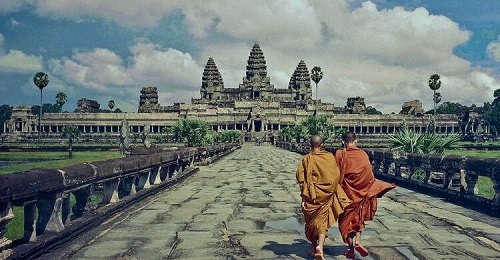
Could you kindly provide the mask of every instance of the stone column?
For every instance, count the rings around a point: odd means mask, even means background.
[[[120,198],[122,198],[127,196],[132,195],[136,193],[136,189],[135,184],[136,177],[134,176],[135,177],[131,177],[124,179],[120,182],[118,194]]]
[[[151,187],[150,183],[150,179],[151,169],[150,169],[146,172],[142,172],[139,176],[137,188],[136,188],[138,191],[144,189],[148,189]]]
[[[152,168],[151,173],[150,179],[152,180],[152,184],[154,185],[161,184],[161,176],[162,166],[160,165],[161,166],[156,166]]]
[[[62,193],[57,193],[53,194],[48,194],[38,199],[37,203],[38,215],[36,226],[36,232],[37,236],[44,233],[45,231],[54,232],[59,232],[64,230],[64,225],[62,221],[62,207],[64,198]]]
[[[23,241],[27,242],[31,242],[36,240],[36,231],[35,233],[36,224],[35,226],[37,213],[36,210],[36,201],[32,201],[24,203],[24,230]]]
[[[12,241],[4,237],[4,236],[7,231],[7,224],[11,221],[14,216],[12,209],[12,204],[10,202],[6,203],[0,204],[0,252],[1,254],[2,250],[8,248],[12,242]]]
[[[111,180],[104,183],[104,192],[102,202],[104,204],[112,203],[116,203],[119,202],[118,189],[119,184],[120,180],[116,179],[115,180]]]
[[[75,197],[76,202],[72,208],[73,218],[78,218],[82,216],[84,212],[87,203],[90,198],[91,195],[93,190],[93,187],[89,185],[90,186],[88,186],[72,193]]]

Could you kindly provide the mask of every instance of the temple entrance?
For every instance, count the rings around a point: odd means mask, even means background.
[[[262,121],[258,120],[260,121],[254,121],[254,127],[255,127],[254,131],[257,132],[261,132],[262,130]]]

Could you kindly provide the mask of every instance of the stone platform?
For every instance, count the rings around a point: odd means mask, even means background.
[[[244,145],[242,149],[236,151],[215,164],[200,167],[200,171],[181,184],[133,207],[64,248],[43,257],[47,259],[312,259],[306,255],[310,245],[305,239],[302,218],[299,208],[300,197],[295,178],[295,171],[300,155],[270,146],[260,146]],[[398,187],[379,200],[379,209],[375,220],[369,223],[363,237],[363,243],[372,254],[364,259],[500,259],[500,220],[446,202],[442,200]],[[325,250],[326,259],[346,259],[342,254],[346,249],[341,240],[336,225],[330,231]]]

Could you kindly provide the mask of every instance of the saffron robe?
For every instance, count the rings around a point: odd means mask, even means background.
[[[347,243],[347,239],[350,233],[364,230],[365,226],[365,221],[373,220],[377,209],[377,198],[381,197],[390,190],[397,186],[375,179],[371,164],[367,154],[363,151],[356,147],[348,147],[348,148],[336,151],[335,157],[339,165],[341,173],[341,179],[340,184],[351,201],[351,204],[346,207],[339,219],[339,228],[343,241]]]
[[[319,234],[328,234],[328,228],[333,225],[343,211],[344,207],[350,202],[340,186],[339,187],[340,173],[334,157],[330,152],[318,150],[318,151],[311,152],[303,157],[297,168],[296,174],[296,178],[301,190],[301,195],[305,203],[305,208],[302,209],[305,220],[305,232],[307,239],[313,243],[316,243]]]

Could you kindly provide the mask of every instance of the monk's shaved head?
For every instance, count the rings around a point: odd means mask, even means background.
[[[356,138],[356,136],[354,132],[350,131],[346,133],[345,133],[342,138],[343,141],[347,144],[355,142]]]
[[[323,142],[322,138],[318,135],[315,135],[311,136],[310,140],[310,144],[311,148],[320,148],[323,143]]]

